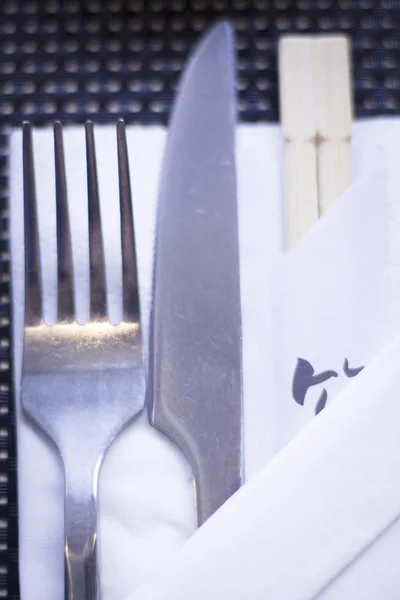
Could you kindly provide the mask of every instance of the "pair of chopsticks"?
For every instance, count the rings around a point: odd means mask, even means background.
[[[279,45],[279,77],[281,122],[284,139],[284,169],[286,244],[289,248],[302,236],[347,188],[351,181],[351,155],[352,93],[349,40],[343,35],[282,36]]]

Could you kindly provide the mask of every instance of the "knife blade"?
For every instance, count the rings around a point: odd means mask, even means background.
[[[211,515],[240,487],[242,479],[242,377],[238,231],[235,159],[235,125],[236,119],[234,38],[231,24],[221,21],[207,33],[191,56],[181,80],[171,119],[160,184],[156,240],[148,390],[150,422],[179,446],[190,463],[194,475],[197,521],[199,526]]]

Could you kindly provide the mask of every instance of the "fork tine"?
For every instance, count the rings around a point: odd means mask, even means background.
[[[71,242],[70,228],[67,199],[67,193],[64,152],[63,144],[62,129],[62,124],[58,121],[54,123],[55,176],[56,182],[56,204],[57,238],[58,274],[58,321],[71,321],[74,319],[73,272]]]
[[[23,122],[23,180],[24,214],[25,266],[25,326],[32,326],[41,322],[43,318],[42,309],[41,271],[40,266],[39,237],[34,173],[32,131],[32,127],[30,122]]]
[[[93,128],[93,122],[87,121],[85,125],[86,139],[87,167],[88,195],[89,232],[90,274],[90,309],[91,319],[97,319],[106,317],[107,311],[106,301],[105,282],[104,254],[101,227],[101,220],[99,196],[95,150]]]
[[[122,273],[123,281],[122,285],[123,305],[123,320],[129,322],[138,319],[139,313],[138,277],[136,256],[131,193],[129,169],[126,134],[124,120],[120,119],[117,124],[117,137],[118,159],[120,206],[121,232],[122,268]]]

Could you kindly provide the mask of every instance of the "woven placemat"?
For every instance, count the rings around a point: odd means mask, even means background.
[[[129,123],[166,123],[181,69],[192,46],[206,28],[218,18],[231,18],[237,31],[239,117],[243,122],[278,121],[278,101],[276,55],[277,40],[282,33],[346,32],[352,41],[356,117],[399,113],[400,109],[400,36],[400,4],[398,0],[193,0],[189,1],[177,0],[9,0],[0,3],[0,497],[0,598],[19,599],[18,572],[18,536],[16,470],[15,422],[12,392],[12,358],[10,354],[10,303],[8,237],[8,140],[10,129],[28,118],[36,125],[44,125],[56,119],[66,123],[81,123],[90,118],[97,122],[113,122],[121,116]]]

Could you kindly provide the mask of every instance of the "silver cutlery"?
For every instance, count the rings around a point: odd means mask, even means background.
[[[242,393],[241,370],[241,320],[239,276],[238,227],[235,164],[235,127],[236,117],[234,40],[231,26],[223,22],[216,25],[203,39],[191,57],[181,81],[171,120],[160,187],[155,262],[151,343],[148,390],[150,418],[152,424],[180,446],[190,463],[194,474],[198,524],[200,525],[240,487],[242,479]]]
[[[107,317],[105,273],[93,128],[91,123],[86,124],[90,273],[90,321],[80,326],[75,320],[73,270],[61,123],[54,124],[55,172],[55,192],[57,223],[58,287],[58,320],[50,326],[44,322],[35,185],[34,179],[32,130],[29,122],[23,125],[23,169],[26,272],[25,293],[25,315],[22,390],[22,407],[26,414],[51,438],[61,455],[65,471],[65,532],[66,598],[70,600],[98,600],[96,497],[99,468],[108,446],[121,429],[139,413],[144,405],[145,377],[139,307],[137,271],[126,140],[123,121],[117,124],[117,141],[119,172],[123,285],[123,321],[113,326]],[[36,191],[40,203],[40,190]],[[83,188],[82,199],[87,192]]]

